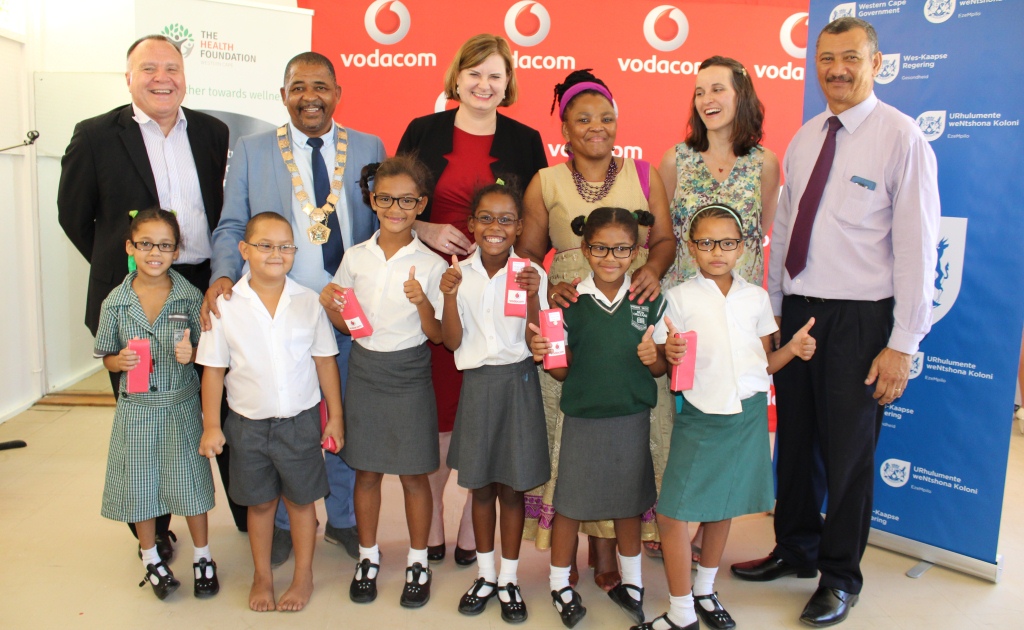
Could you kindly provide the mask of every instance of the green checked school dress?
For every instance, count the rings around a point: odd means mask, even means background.
[[[201,294],[178,273],[170,269],[172,289],[155,323],[150,325],[132,285],[137,274],[133,271],[103,302],[95,349],[96,356],[118,354],[132,338],[149,338],[154,366],[150,381],[150,393],[126,394],[127,374],[121,375],[119,396],[112,427],[101,513],[104,517],[123,522],[136,523],[170,513],[183,516],[191,516],[206,513],[214,506],[214,490],[209,461],[198,453],[202,424],[198,377],[192,364],[179,364],[174,357],[175,327],[168,318],[172,314],[187,314],[192,345],[197,345],[199,339]]]

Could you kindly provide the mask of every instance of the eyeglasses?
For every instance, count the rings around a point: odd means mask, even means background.
[[[137,241],[139,242],[132,241],[133,247],[139,251],[148,252],[152,250],[155,247],[161,252],[167,253],[176,251],[178,248],[178,243],[154,243],[147,241]]]
[[[478,222],[484,225],[490,225],[496,222],[501,226],[505,227],[513,225],[521,220],[511,216],[505,215],[497,217],[487,214],[473,215],[473,218]]]
[[[294,255],[298,248],[295,244],[274,245],[267,243],[254,243],[246,242],[246,244],[256,248],[260,253],[269,254],[275,251],[279,251],[283,255]]]
[[[698,250],[703,251],[710,252],[714,250],[716,246],[720,247],[722,251],[733,251],[737,249],[742,240],[743,239],[723,239],[715,240],[706,238],[693,241],[695,244]]]
[[[621,259],[629,258],[632,253],[636,248],[636,246],[620,246],[610,247],[602,245],[587,245],[585,246],[589,251],[591,256],[598,258],[606,258],[610,252],[614,258]]]
[[[373,198],[376,206],[382,209],[389,209],[396,201],[400,209],[407,210],[413,210],[423,198],[423,196],[417,197],[394,197],[389,195],[372,193]]]

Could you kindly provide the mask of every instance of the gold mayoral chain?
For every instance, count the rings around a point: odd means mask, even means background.
[[[291,150],[287,124],[277,128],[278,143],[283,161],[290,175],[295,197],[310,220],[310,227],[306,230],[310,242],[315,245],[323,245],[328,241],[331,231],[327,224],[329,215],[335,211],[341,190],[347,157],[347,129],[337,125],[336,163],[330,186],[330,192],[324,205],[319,208],[313,205],[309,195],[305,189]]]

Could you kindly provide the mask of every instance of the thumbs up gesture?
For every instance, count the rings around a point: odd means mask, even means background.
[[[458,259],[456,255],[452,255],[452,265],[442,276],[440,283],[440,291],[445,295],[455,296],[461,283],[462,275]]]
[[[421,285],[415,278],[415,266],[411,266],[408,279],[403,286],[406,297],[413,305],[419,305],[427,299]]]
[[[815,318],[811,317],[805,325],[801,329],[797,331],[789,342],[788,346],[795,356],[805,361],[811,359],[816,349],[816,341],[809,333],[815,322]]]
[[[650,325],[643,336],[640,343],[637,348],[637,354],[641,361],[645,366],[649,366],[653,364],[657,361],[657,348],[655,343],[653,342],[654,326]]]
[[[542,361],[544,356],[550,353],[552,344],[548,338],[541,336],[540,328],[536,324],[528,323],[528,327],[534,334],[530,342],[530,349],[533,355],[534,362],[538,362]]]
[[[668,330],[668,334],[665,346],[665,350],[666,358],[670,365],[676,365],[680,364],[687,351],[687,343],[685,339],[675,336],[679,332],[668,316],[665,316],[665,322]]]
[[[187,364],[193,361],[193,347],[191,343],[190,333],[190,329],[186,328],[183,332],[181,340],[176,343],[174,347],[175,359],[182,364]]]

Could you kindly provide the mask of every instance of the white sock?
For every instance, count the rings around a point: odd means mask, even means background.
[[[697,573],[693,583],[692,594],[695,596],[704,596],[714,594],[714,581],[719,567],[708,568],[698,564]],[[711,610],[709,602],[705,609]]]
[[[667,614],[669,619],[674,623],[679,626],[685,627],[697,621],[697,617],[694,608],[693,594],[691,593],[684,596],[677,597],[673,596],[669,596],[670,608]]]
[[[501,557],[500,573],[497,578],[499,587],[505,587],[510,583],[518,586],[518,581],[517,572],[519,561],[518,559],[513,560]],[[511,598],[505,590],[499,591],[499,599],[506,603],[510,602]]]
[[[549,582],[550,589],[554,592],[558,592],[565,588],[570,586],[570,582],[569,578],[571,571],[571,566],[561,567],[550,565]],[[569,591],[562,594],[561,599],[566,603],[571,602],[571,595]]]
[[[359,545],[359,560],[360,564],[365,558],[369,560],[371,564],[379,565],[380,561],[380,553],[378,544],[368,548]],[[372,578],[376,577],[378,570],[375,568],[370,568],[366,577]],[[365,576],[357,575],[355,579],[361,579]]]
[[[198,564],[201,560],[205,559],[208,563],[212,562],[212,557],[209,549],[209,545],[202,547],[194,547],[193,560],[194,564]],[[196,580],[204,577],[208,579],[213,577],[214,569],[212,565],[208,564],[205,571],[206,575],[200,575],[198,572],[198,567],[195,568],[196,576]]]
[[[639,588],[643,588],[642,579],[641,561],[642,553],[632,557],[623,556],[617,552],[621,570],[622,583],[634,585]],[[631,589],[625,589],[633,598],[639,600],[639,594]]]
[[[144,569],[148,572],[148,564],[156,565],[162,562],[156,547],[155,545],[150,549],[142,549],[142,561]],[[162,576],[169,574],[164,565],[157,568],[157,572]],[[160,581],[154,576],[150,575],[149,579],[154,585]]]
[[[495,583],[497,577],[495,565],[495,555],[493,551],[485,553],[477,551],[478,574],[478,578],[482,578],[489,583]],[[478,597],[485,597],[490,595],[493,591],[493,587],[489,586],[484,586],[477,591]]]
[[[407,567],[412,567],[415,563],[419,563],[425,570],[420,574],[419,581],[420,584],[426,584],[428,577],[426,570],[428,564],[427,549],[414,549],[410,547],[407,557]]]

